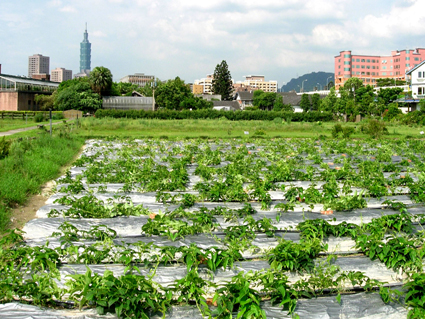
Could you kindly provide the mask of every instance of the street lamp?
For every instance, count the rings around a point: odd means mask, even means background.
[[[329,91],[329,79],[333,77],[331,76],[330,75],[327,79],[327,88]]]
[[[303,85],[306,80],[307,82],[307,79],[306,79],[302,81],[302,92],[304,93]]]
[[[320,83],[317,83],[318,86],[320,86],[320,90],[322,90],[322,87]]]

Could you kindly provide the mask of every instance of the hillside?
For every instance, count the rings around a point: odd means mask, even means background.
[[[307,74],[301,76],[295,79],[294,78],[285,85],[281,86],[281,92],[288,92],[292,90],[299,92],[302,86],[302,83],[305,79],[304,86],[304,91],[311,91],[317,87],[319,89],[324,88],[327,84],[327,79],[331,76],[329,82],[334,81],[334,73],[327,72],[323,72],[314,72]],[[319,83],[320,85],[316,84]]]

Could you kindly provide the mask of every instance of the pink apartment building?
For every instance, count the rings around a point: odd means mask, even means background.
[[[421,48],[413,50],[392,51],[391,55],[385,56],[359,55],[352,55],[350,51],[341,51],[339,55],[334,57],[335,69],[335,88],[337,89],[345,83],[350,77],[356,77],[362,80],[365,85],[369,85],[376,86],[376,79],[383,78],[388,78],[400,80],[405,80],[405,73],[409,70],[425,60],[425,49]]]

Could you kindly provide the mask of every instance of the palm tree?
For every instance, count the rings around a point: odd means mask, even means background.
[[[95,67],[90,74],[89,78],[89,82],[93,91],[97,93],[101,96],[109,93],[111,89],[112,85],[112,75],[109,69],[102,66],[98,67]]]

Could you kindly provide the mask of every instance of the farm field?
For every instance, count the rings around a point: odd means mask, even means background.
[[[4,304],[0,305],[0,317],[38,315],[69,318],[83,314],[92,319],[109,312],[121,317],[150,318],[231,318],[324,318],[423,318],[423,307],[423,234],[425,190],[424,164],[425,146],[421,140],[408,139],[394,140],[240,139],[195,139],[187,140],[145,139],[108,141],[97,139],[87,140],[84,152],[69,171],[58,180],[57,191],[37,213],[37,218],[27,223],[22,232],[14,231],[1,239],[0,285]],[[49,307],[42,310],[36,305]]]

